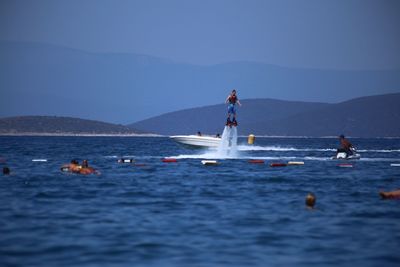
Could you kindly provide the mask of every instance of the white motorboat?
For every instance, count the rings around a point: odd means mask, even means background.
[[[176,135],[174,136],[170,136],[170,138],[177,142],[181,144],[186,145],[193,147],[204,148],[214,147],[215,148],[219,146],[221,142],[221,138],[211,136],[187,135]]]

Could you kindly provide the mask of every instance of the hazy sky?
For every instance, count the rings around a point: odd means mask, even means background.
[[[337,69],[387,69],[400,67],[400,1],[368,0],[353,1],[347,0],[329,1],[317,0],[313,1],[221,0],[205,0],[197,1],[183,0],[103,1],[99,0],[55,1],[30,1],[0,0],[0,40],[23,41],[30,41],[55,44],[96,52],[125,52],[151,55],[194,64],[213,64],[234,61],[256,61],[292,67],[332,68]]]

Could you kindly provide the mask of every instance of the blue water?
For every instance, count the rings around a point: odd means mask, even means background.
[[[191,150],[180,146],[166,138],[98,137],[0,137],[0,166],[10,166],[11,176],[0,175],[0,266],[379,266],[400,266],[400,200],[381,200],[378,191],[400,189],[400,167],[391,167],[390,163],[400,163],[400,139],[351,139],[362,155],[362,159],[354,162],[353,168],[340,168],[337,161],[330,160],[337,145],[337,139],[275,138],[257,138],[255,146],[240,145],[237,158],[219,159],[220,166],[204,166],[199,162],[203,158],[216,158],[214,151]],[[99,170],[102,174],[84,176],[60,172],[60,166],[75,158],[80,160],[88,159],[90,165]],[[317,197],[316,210],[305,209],[304,202],[307,192],[313,192]],[[285,162],[290,161],[305,161],[305,166],[269,167],[270,162]],[[117,163],[117,159],[123,156],[135,158],[139,166]],[[178,163],[162,163],[162,157],[177,157]],[[266,159],[266,164],[249,164],[248,159]],[[238,144],[246,143],[243,137]],[[48,161],[31,161],[40,159]]]

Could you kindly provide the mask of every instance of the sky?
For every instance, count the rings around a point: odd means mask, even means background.
[[[400,85],[397,74],[400,70],[400,1],[372,0],[176,0],[0,0],[0,109],[0,116],[35,115],[48,115],[69,116],[123,123],[127,123],[186,108],[222,103],[232,88],[238,89],[241,98],[270,98],[301,101],[336,102],[367,95],[400,92]],[[158,68],[154,63],[151,71],[146,67],[134,70],[130,67],[137,55],[145,55],[154,57],[161,62],[176,63],[173,67]],[[83,99],[81,104],[69,105],[68,97],[72,91],[90,95],[92,101],[90,107]],[[241,61],[242,69],[225,67],[239,64],[217,65]],[[322,74],[330,71],[337,73],[346,72],[347,74],[332,76]],[[31,105],[25,105],[19,100],[24,97],[29,98]],[[48,53],[37,52],[36,45],[45,48]],[[279,72],[274,71],[265,64],[278,66]],[[171,101],[165,101],[164,92],[168,92]],[[7,44],[11,44],[15,49],[7,50]],[[31,49],[17,50],[25,45]],[[356,71],[363,71],[364,75],[358,75]],[[376,71],[370,76],[367,71]],[[65,103],[64,107],[54,103]],[[368,82],[369,75],[374,82]]]
[[[182,0],[146,0],[138,1],[112,0],[108,1],[100,0],[34,1],[0,0],[0,40],[36,42],[60,45],[93,52],[134,53],[160,57],[179,62],[197,65],[208,65],[239,61],[254,61],[289,67],[349,70],[382,69],[400,68],[400,1],[372,0],[344,0],[330,1],[324,0],[294,1],[282,0],[277,1],[259,0],[204,0],[200,1]]]

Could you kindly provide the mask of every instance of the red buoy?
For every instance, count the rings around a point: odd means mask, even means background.
[[[284,167],[288,165],[284,163],[283,163],[271,163],[270,166],[273,167]]]
[[[177,162],[177,159],[173,158],[166,158],[162,159],[162,162],[167,163],[172,163]]]
[[[134,166],[139,167],[141,167],[148,166],[144,163],[135,163]]]
[[[257,164],[264,164],[264,160],[260,160],[254,159],[253,160],[249,160],[248,163]]]
[[[346,163],[341,163],[343,164],[338,164],[338,167],[352,168],[354,166],[352,164]]]

